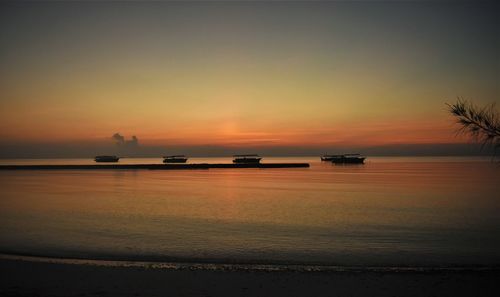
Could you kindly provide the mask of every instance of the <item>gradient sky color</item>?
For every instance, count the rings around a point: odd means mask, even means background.
[[[240,2],[38,2],[1,2],[0,14],[0,147],[29,147],[39,144],[59,146],[74,143],[101,144],[110,141],[110,136],[117,132],[127,136],[137,135],[142,146],[174,146],[193,147],[212,146],[245,148],[302,147],[319,148],[461,143],[467,139],[455,135],[456,127],[446,110],[445,102],[453,102],[458,95],[482,105],[500,100],[500,8],[493,2]]]

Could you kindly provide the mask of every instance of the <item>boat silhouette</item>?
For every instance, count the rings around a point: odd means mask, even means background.
[[[363,164],[366,157],[364,157],[359,154],[344,154],[340,155],[323,155],[321,158],[322,161],[329,161],[335,164]]]
[[[164,157],[163,163],[186,163],[188,159],[185,155],[173,155],[169,156],[164,156],[163,159]]]
[[[233,163],[240,164],[256,163],[260,163],[261,159],[263,159],[256,154],[247,154],[245,155],[233,155]]]
[[[94,162],[118,162],[120,158],[116,156],[112,155],[113,156],[104,155],[100,155],[102,156],[96,156],[94,160],[96,161]]]

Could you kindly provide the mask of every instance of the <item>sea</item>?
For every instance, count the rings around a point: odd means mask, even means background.
[[[73,259],[159,263],[192,263],[254,265],[338,267],[431,267],[500,267],[500,164],[485,157],[368,157],[364,165],[338,165],[320,161],[319,157],[264,157],[263,162],[308,162],[308,168],[257,169],[152,170],[0,170],[0,254],[59,259]],[[92,159],[2,159],[0,164],[94,164]],[[118,164],[141,164],[162,163],[159,158],[122,158]],[[231,163],[231,158],[190,158],[188,163]]]

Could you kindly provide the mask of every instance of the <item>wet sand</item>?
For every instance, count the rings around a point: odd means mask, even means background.
[[[497,285],[500,274],[500,270],[468,271],[403,271],[391,272],[369,271],[355,272],[351,271],[325,272],[269,271],[236,271],[176,269],[150,269],[142,267],[121,267],[37,262],[18,260],[0,259],[0,296],[498,296],[500,290]]]

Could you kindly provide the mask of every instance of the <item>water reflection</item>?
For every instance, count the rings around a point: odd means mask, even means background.
[[[335,166],[309,158],[290,159],[286,161],[311,162],[311,168],[285,169],[222,169],[175,171],[20,171],[0,172],[0,185],[2,193],[0,201],[0,249],[4,251],[45,254],[55,256],[151,258],[215,259],[223,261],[258,261],[370,265],[381,264],[440,264],[500,264],[500,228],[498,192],[499,168],[493,164],[476,160],[413,160],[373,159],[363,166]],[[199,160],[214,163],[223,160]],[[149,160],[134,160],[139,163]]]

